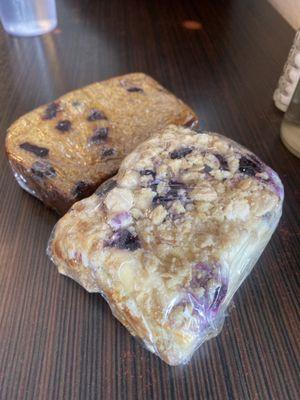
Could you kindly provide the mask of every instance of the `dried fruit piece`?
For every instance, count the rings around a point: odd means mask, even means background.
[[[153,204],[155,205],[159,205],[159,204],[163,205],[167,205],[168,203],[173,201],[177,199],[184,199],[186,191],[186,186],[184,183],[172,181],[169,184],[170,189],[169,190],[166,194],[167,195],[156,195],[153,199]]]
[[[60,106],[58,102],[51,102],[47,107],[43,115],[42,114],[42,119],[44,120],[48,120],[52,119],[56,117],[57,113],[60,109]]]
[[[208,173],[212,171],[212,168],[209,166],[205,164],[204,167],[203,172]]]
[[[100,127],[102,128],[96,128],[94,132],[94,135],[90,138],[90,142],[93,143],[98,144],[107,139],[108,134],[109,130],[109,129],[105,127],[106,128]]]
[[[189,147],[185,147],[180,149],[175,150],[170,153],[170,158],[173,159],[179,159],[184,157],[189,154],[193,151],[193,149]]]
[[[125,80],[121,80],[120,83],[121,86],[125,88],[128,92],[134,92],[141,93],[145,91],[140,87],[136,85],[132,82]]]
[[[129,87],[126,89],[128,92],[143,92],[143,89],[139,87],[133,86]]]
[[[72,195],[76,197],[77,198],[81,197],[81,196],[86,194],[86,193],[89,188],[89,184],[83,181],[79,181],[75,186],[72,191]]]
[[[101,111],[96,109],[93,109],[87,118],[88,121],[93,121],[105,119],[106,120],[107,118],[105,114]]]
[[[42,157],[47,157],[49,153],[49,149],[32,144],[28,142],[21,143],[19,147],[29,152],[33,153],[37,156]]]
[[[31,168],[31,172],[36,176],[42,178],[52,178],[56,176],[56,172],[49,162],[42,160],[41,161],[37,161],[33,164]]]
[[[152,181],[150,185],[149,186],[152,191],[155,192],[157,191],[157,187],[159,183],[155,181]]]
[[[174,199],[178,197],[179,195],[183,193],[184,192],[181,192],[186,190],[186,186],[185,184],[181,182],[171,181],[169,184],[170,190],[168,193],[168,195],[174,198]]]
[[[240,172],[249,176],[255,176],[256,173],[258,173],[262,172],[262,169],[260,165],[258,160],[251,160],[251,159],[244,156],[242,156],[239,161],[239,170]]]
[[[71,122],[68,120],[61,120],[63,121],[59,121],[55,128],[62,132],[66,132],[70,130],[71,126]]]
[[[141,176],[148,175],[152,175],[153,177],[154,178],[156,174],[155,173],[155,172],[149,169],[143,169],[145,170],[141,170],[140,173]]]
[[[104,149],[102,152],[102,156],[105,157],[111,156],[115,154],[115,150],[112,148],[106,148],[108,149]]]

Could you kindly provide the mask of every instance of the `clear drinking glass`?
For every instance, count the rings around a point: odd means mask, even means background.
[[[43,34],[48,32],[55,28],[57,24],[57,20],[55,0],[0,0],[0,16],[4,29],[10,34],[20,36],[33,36]]]
[[[292,99],[286,112],[283,119],[281,127],[281,138],[285,146],[295,155],[300,158],[300,78],[299,80],[296,89],[293,95]]]

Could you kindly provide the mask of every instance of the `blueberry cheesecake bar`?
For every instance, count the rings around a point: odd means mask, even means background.
[[[188,361],[197,347],[220,331],[224,319],[225,311],[233,295],[256,262],[275,229],[281,216],[283,197],[283,186],[277,174],[248,150],[231,140],[215,133],[200,133],[193,129],[170,125],[141,144],[123,160],[117,175],[100,186],[92,196],[74,204],[70,210],[56,225],[49,241],[48,254],[61,273],[74,279],[90,292],[100,292],[108,302],[114,315],[125,325],[131,334],[141,339],[147,348],[158,355],[170,365],[177,365]]]
[[[76,201],[93,193],[102,182],[116,173],[122,159],[152,132],[171,124],[193,124],[196,120],[196,116],[190,108],[147,75],[140,73],[132,73],[93,84],[66,94],[50,104],[42,106],[18,119],[9,129],[6,140],[6,151],[16,178],[21,187],[40,199],[48,206],[63,214]]]

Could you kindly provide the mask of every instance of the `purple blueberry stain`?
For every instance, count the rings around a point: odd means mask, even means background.
[[[106,244],[109,247],[116,247],[116,248],[125,250],[134,251],[140,248],[141,246],[138,236],[132,233],[129,230],[125,229],[124,230],[120,230],[115,233],[112,237]]]
[[[39,157],[43,157],[41,158],[47,157],[49,153],[49,149],[44,147],[42,147],[32,144],[28,142],[21,143],[19,147],[24,150],[32,153]]]
[[[59,121],[55,128],[60,131],[63,132],[68,132],[71,128],[71,121],[67,120],[62,120],[60,121]]]
[[[94,132],[94,134],[90,139],[90,143],[94,144],[98,144],[106,140],[108,136],[109,130],[107,127],[102,127],[100,128],[96,128]]]
[[[101,111],[97,109],[92,109],[88,117],[87,118],[88,121],[93,122],[91,121],[104,120],[102,119],[107,120],[107,118],[105,114]]]
[[[176,317],[175,323],[181,320],[184,323],[183,321],[188,324],[188,329],[195,332],[197,334],[201,333],[209,324],[209,320],[206,314],[205,309],[205,305],[203,299],[199,299],[190,292],[186,292],[181,294],[180,298],[166,310],[166,317],[172,324],[172,317],[173,313],[178,314],[178,310],[181,314],[181,318]]]
[[[116,215],[109,221],[109,225],[115,230],[117,230],[125,226],[128,226],[132,222],[132,218],[130,213],[125,211]]]
[[[38,161],[34,162],[31,168],[31,173],[35,176],[39,178],[53,178],[56,176],[56,172],[54,168],[52,167],[50,163],[44,160],[40,160],[42,161]]]
[[[187,155],[191,153],[193,150],[192,148],[188,147],[184,147],[179,149],[178,149],[171,152],[170,154],[170,158],[173,159],[179,159],[183,158]]]
[[[265,222],[269,223],[273,215],[269,210],[268,213],[267,211],[264,215],[263,213],[262,219],[266,221]]]
[[[42,114],[42,119],[45,120],[50,120],[56,117],[58,111],[60,111],[60,106],[58,102],[52,102],[47,106],[43,115]]]
[[[206,287],[209,280],[213,278],[213,269],[209,264],[203,263],[199,263],[195,265],[193,273],[193,277],[190,283],[190,286],[192,289],[200,287]]]
[[[207,263],[199,263],[194,266],[192,281],[190,283],[190,289],[193,294],[197,297],[197,291],[201,288],[203,292],[203,297],[202,295],[201,301],[205,306],[205,312],[215,314],[219,309],[222,303],[226,296],[228,287],[227,280],[222,272],[222,268],[220,264],[216,263],[211,265]]]
[[[271,169],[271,168],[266,166],[265,171],[266,169],[266,172],[269,176],[269,181],[270,185],[273,190],[281,200],[282,199],[284,198],[284,189],[282,184],[276,172]]]

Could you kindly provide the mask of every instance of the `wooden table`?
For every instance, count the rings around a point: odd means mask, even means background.
[[[0,238],[0,400],[48,400],[139,399],[144,400],[167,399],[177,400],[208,399],[263,399],[294,400],[299,398],[299,321],[299,201],[299,161],[284,148],[279,139],[279,131],[282,114],[273,107],[272,96],[295,32],[284,21],[264,0],[203,1],[134,1],[60,0],[58,4],[59,26],[56,31],[43,37],[19,39],[0,32],[1,183]],[[206,123],[207,129],[221,132],[247,146],[278,171],[285,185],[286,197],[282,220],[270,243],[250,276],[237,293],[221,334],[201,347],[187,366],[169,367],[139,345],[111,314],[109,307],[99,295],[90,295],[70,279],[60,276],[45,255],[46,243],[57,216],[19,188],[10,171],[4,152],[5,131],[17,117],[41,104],[45,103],[70,90],[95,81],[132,71],[143,71],[151,75],[191,105]],[[192,19],[198,23],[183,23]]]

